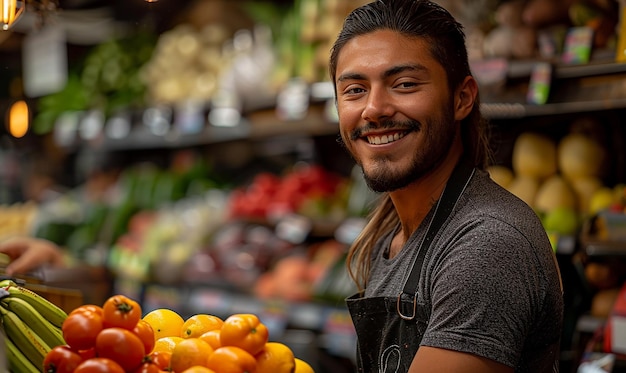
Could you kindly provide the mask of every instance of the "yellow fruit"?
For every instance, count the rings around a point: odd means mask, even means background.
[[[278,342],[267,342],[261,352],[256,355],[257,366],[256,373],[292,373],[295,368],[295,358],[291,349],[287,346]]]
[[[178,342],[182,341],[183,339],[182,337],[170,336],[168,337],[163,337],[156,340],[155,345],[153,349],[153,351],[164,351],[169,352],[171,353]]]
[[[530,177],[541,181],[557,172],[557,147],[554,141],[549,137],[540,133],[524,132],[519,135],[515,141],[512,154],[512,171],[517,176]]]
[[[569,133],[558,143],[558,165],[561,172],[565,178],[572,179],[587,176],[601,176],[606,158],[606,154],[602,145],[590,137],[582,133]]]
[[[305,361],[298,358],[295,358],[295,368],[294,373],[315,373],[312,367],[306,362]]]
[[[222,331],[219,329],[215,329],[217,330],[212,330],[204,333],[198,338],[202,339],[210,344],[212,348],[216,349],[220,347],[221,347],[220,332]]]
[[[524,176],[518,175],[511,181],[507,187],[509,191],[521,199],[527,204],[532,207],[534,207],[534,202],[537,192],[539,189],[539,181],[535,178]]]
[[[182,338],[197,338],[208,331],[220,329],[223,323],[222,319],[216,316],[207,314],[195,314],[184,321],[179,333]]]
[[[533,205],[538,211],[546,213],[559,208],[565,208],[577,211],[577,197],[575,192],[570,183],[565,178],[557,174],[550,177],[541,184],[536,194]]]
[[[180,332],[185,320],[176,312],[172,310],[164,308],[160,308],[151,311],[143,317],[143,320],[147,321],[153,328],[155,335],[155,341],[163,337],[181,337]]]
[[[489,166],[487,170],[490,176],[496,183],[505,188],[507,188],[514,179],[514,175],[511,169],[506,166],[498,165]]]
[[[188,368],[181,373],[215,373],[215,371],[207,367],[203,366],[195,366]]]
[[[208,358],[214,351],[212,347],[206,342],[198,338],[187,338],[179,342],[173,349],[170,364],[171,371],[175,373],[183,372],[184,371],[195,366],[207,366]]]
[[[614,192],[610,187],[603,186],[594,192],[589,202],[588,212],[591,214],[596,214],[602,211],[611,207],[611,206],[616,200],[614,197]]]

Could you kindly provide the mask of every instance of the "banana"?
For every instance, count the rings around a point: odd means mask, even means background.
[[[32,329],[13,312],[8,310],[0,305],[0,314],[2,321],[2,326],[6,335],[6,339],[10,339],[16,346],[28,359],[31,363],[37,367],[43,367],[43,362],[47,354],[51,349]]]
[[[0,281],[0,288],[4,288],[8,292],[10,296],[23,299],[29,303],[37,312],[41,314],[43,318],[47,320],[55,326],[61,328],[64,320],[67,318],[67,313],[62,309],[42,296],[31,290],[24,287],[20,286],[11,280]]]
[[[9,338],[5,338],[6,352],[7,359],[8,363],[8,367],[11,373],[39,373],[42,371],[36,367]]]
[[[41,337],[44,342],[51,348],[56,346],[65,344],[61,329],[55,326],[44,318],[30,303],[21,298],[9,296],[1,299],[0,302],[6,309],[13,312],[37,334]]]

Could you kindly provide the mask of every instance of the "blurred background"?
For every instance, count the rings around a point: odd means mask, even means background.
[[[139,299],[146,310],[169,306],[186,316],[199,311],[225,315],[240,311],[262,314],[277,339],[287,341],[321,371],[351,371],[354,367],[354,332],[343,301],[354,289],[343,268],[347,249],[362,227],[375,195],[366,188],[353,162],[339,144],[332,85],[327,76],[328,53],[346,15],[364,0],[184,1],[162,0],[0,0],[0,113],[0,237],[27,234],[55,241],[81,266],[62,273],[45,267],[29,275],[28,280],[81,291],[84,302],[99,302],[111,293],[124,293]],[[566,322],[562,346],[562,372],[585,370],[597,356],[610,356],[612,372],[620,371],[626,347],[610,336],[624,335],[617,321],[626,311],[619,297],[624,281],[626,181],[626,26],[623,22],[624,2],[613,0],[439,0],[464,24],[473,72],[481,87],[482,110],[491,124],[494,159],[489,171],[495,180],[531,205],[541,218],[557,253],[566,289]]]

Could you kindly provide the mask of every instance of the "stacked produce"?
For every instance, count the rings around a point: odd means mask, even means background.
[[[300,164],[295,167],[286,171],[284,175],[277,175],[267,172],[258,173],[250,184],[236,189],[231,193],[228,213],[231,219],[251,219],[270,220],[290,214],[299,214],[310,218],[314,220],[339,221],[345,217],[350,183],[340,176],[318,165],[312,164]]]
[[[600,210],[606,207],[606,203],[601,201],[602,194],[611,187],[604,184],[603,177],[607,158],[603,147],[599,141],[581,131],[571,131],[561,138],[556,140],[544,134],[528,131],[519,135],[514,143],[511,168],[502,165],[491,167],[489,171],[493,179],[523,200],[536,211],[541,218],[547,231],[563,235],[573,235],[577,233],[583,221]]]
[[[144,315],[140,303],[120,293],[109,297],[102,305],[85,304],[71,311],[63,321],[60,329],[64,340],[52,348],[28,369],[12,369],[13,373],[41,371],[40,367],[47,373],[83,373],[97,371],[103,372],[132,373],[168,372],[177,373],[243,373],[284,372],[309,373],[313,371],[309,364],[295,357],[291,349],[282,343],[270,341],[268,329],[255,314],[234,314],[223,320],[216,316],[208,314],[196,314],[185,319],[174,311],[167,309],[155,309]],[[33,349],[36,344],[34,340],[28,348]]]
[[[0,237],[3,237],[13,235],[27,234],[30,230],[39,207],[33,202],[29,201],[24,203],[15,203],[8,205],[0,205]]]
[[[62,309],[41,296],[19,285],[12,280],[6,279],[0,282],[0,316],[2,328],[5,334],[6,354],[10,372],[18,373],[40,372],[46,357],[52,350],[66,344],[62,332],[62,327],[67,315]]]

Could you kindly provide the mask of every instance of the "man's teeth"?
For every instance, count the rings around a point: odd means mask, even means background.
[[[392,135],[372,136],[367,136],[367,139],[370,144],[375,144],[377,145],[382,144],[386,144],[398,140],[404,136],[404,134],[400,133],[396,133]]]

